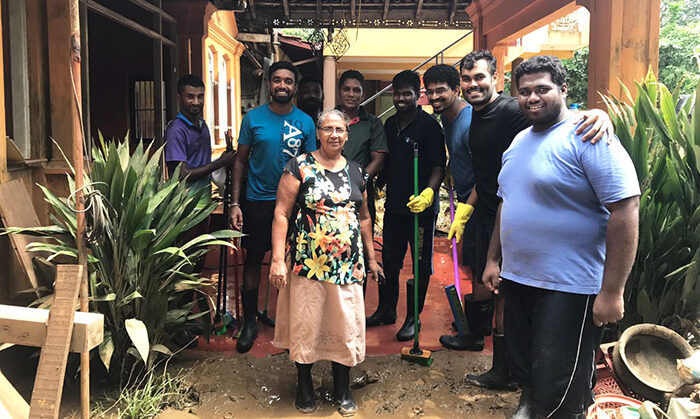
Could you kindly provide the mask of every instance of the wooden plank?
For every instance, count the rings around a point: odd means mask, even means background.
[[[51,308],[47,325],[46,341],[42,348],[30,404],[30,418],[50,418],[57,419],[61,400],[65,371],[73,327],[74,318],[83,271],[83,267],[79,265],[58,265],[57,270],[54,301]]]
[[[0,343],[8,343],[36,347],[42,347],[45,341],[47,332],[46,326],[50,310],[6,305],[0,305]],[[70,352],[85,352],[94,348],[103,341],[104,316],[99,313],[76,312],[70,346]]]
[[[40,224],[27,189],[21,180],[14,180],[0,185],[0,218],[4,226],[9,227],[35,227],[40,226]],[[8,235],[14,251],[27,278],[26,288],[38,288],[38,283],[32,265],[32,255],[25,249],[29,243],[37,241],[46,241],[42,238],[16,234]]]
[[[29,405],[6,378],[1,372],[0,374],[0,417],[16,419],[24,419],[29,417]]]

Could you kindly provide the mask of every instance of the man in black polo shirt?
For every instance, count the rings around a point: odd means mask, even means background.
[[[393,100],[397,113],[388,119],[385,126],[388,148],[385,167],[386,185],[386,199],[383,235],[384,241],[383,258],[386,281],[379,289],[380,300],[378,310],[367,321],[367,327],[394,323],[396,318],[396,308],[399,292],[398,287],[399,273],[402,268],[408,243],[412,248],[417,245],[419,254],[418,267],[419,315],[423,307],[430,278],[433,272],[432,260],[434,231],[439,207],[439,200],[434,198],[439,192],[439,188],[444,176],[446,160],[444,137],[439,123],[431,116],[418,107],[417,103],[420,93],[420,79],[416,73],[406,70],[396,75],[393,80]],[[397,340],[404,341],[413,339],[415,328],[414,319],[413,288],[417,282],[415,278],[407,282],[407,314],[405,322],[397,334]],[[414,196],[413,151],[416,142],[418,146],[418,196]],[[419,243],[414,243],[413,236],[414,214],[419,214]]]
[[[339,95],[340,103],[337,108],[347,114],[351,121],[349,128],[348,139],[342,152],[343,156],[358,163],[368,174],[367,191],[368,206],[373,228],[376,217],[376,212],[374,202],[374,194],[373,181],[377,174],[382,170],[387,149],[387,142],[382,123],[376,116],[369,114],[361,104],[364,97],[364,91],[363,87],[364,77],[361,73],[355,70],[346,70],[339,79]]]

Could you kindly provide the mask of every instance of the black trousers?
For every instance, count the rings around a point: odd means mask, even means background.
[[[509,368],[514,379],[525,387],[531,387],[537,416],[556,418],[570,418],[585,411],[593,402],[594,371],[595,353],[601,342],[603,328],[593,326],[592,311],[595,295],[582,295],[536,288],[506,280],[500,285],[506,299],[505,312],[505,340]]]

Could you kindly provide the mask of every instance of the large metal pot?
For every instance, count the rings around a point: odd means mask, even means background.
[[[624,331],[613,352],[613,363],[616,375],[628,388],[644,398],[661,403],[664,398],[664,393],[671,393],[683,384],[677,372],[676,365],[677,359],[684,359],[692,355],[693,351],[691,346],[679,335],[670,329],[662,326],[651,324],[641,324],[630,327]]]

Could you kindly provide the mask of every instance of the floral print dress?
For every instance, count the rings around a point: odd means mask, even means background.
[[[335,172],[326,169],[309,153],[290,160],[285,169],[301,182],[297,203],[299,208],[291,238],[292,260],[292,272],[297,275],[316,280],[342,285],[363,282],[365,275],[365,271],[362,240],[360,230],[359,210],[362,204],[365,187],[365,179],[364,172],[358,164],[349,160],[343,169]]]

